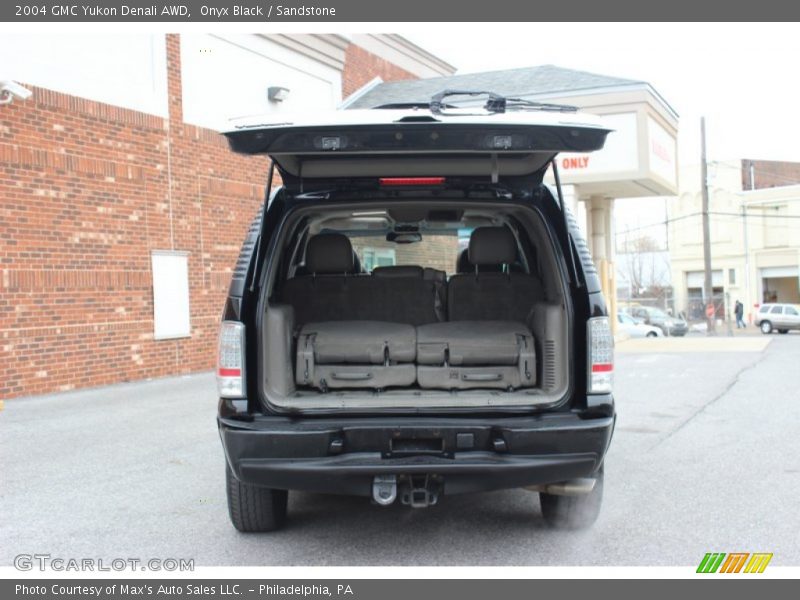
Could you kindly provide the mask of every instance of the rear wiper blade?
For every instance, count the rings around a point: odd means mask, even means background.
[[[447,89],[434,95],[430,102],[430,111],[437,115],[446,115],[445,110],[456,108],[443,102],[445,98],[455,96],[473,97],[478,96],[488,96],[482,108],[485,112],[495,114],[504,113],[508,110],[530,110],[560,112],[578,112],[578,107],[570,105],[534,101],[516,97],[507,98],[493,92],[482,90],[459,90]],[[458,115],[464,115],[464,112],[459,112]]]
[[[506,98],[506,108],[515,108],[546,111],[561,112],[578,112],[578,107],[577,106],[554,103],[548,103],[529,100],[521,98]]]

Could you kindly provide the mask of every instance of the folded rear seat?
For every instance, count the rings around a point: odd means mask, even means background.
[[[533,386],[536,382],[535,352],[532,333],[524,324],[505,321],[462,321],[431,324],[417,327],[417,377],[420,387],[451,389],[494,388],[508,389]]]
[[[369,321],[330,321],[305,324],[298,335],[296,381],[300,385],[312,386],[324,390],[331,388],[380,388],[412,385],[416,378],[414,361],[416,356],[416,330],[412,325],[396,323]]]
[[[507,227],[481,227],[472,232],[468,250],[469,261],[475,268],[475,272],[453,275],[448,285],[448,304],[450,321],[419,326],[417,330],[417,378],[420,386],[426,388],[457,389],[491,388],[504,389],[536,386],[536,359],[534,338],[527,324],[533,306],[543,294],[537,279],[525,273],[509,273],[508,268],[517,261],[517,244],[512,232]]]
[[[310,238],[306,249],[305,266],[308,274],[285,281],[279,300],[294,306],[297,344],[295,378],[297,384],[324,390],[336,388],[378,388],[413,385],[415,381],[416,333],[415,324],[437,321],[434,283],[418,277],[408,281],[391,278],[376,278],[370,275],[353,275],[353,255],[350,239],[337,233],[323,233]]]

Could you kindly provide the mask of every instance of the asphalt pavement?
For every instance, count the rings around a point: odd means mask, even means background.
[[[374,506],[368,499],[299,493],[290,494],[288,527],[274,534],[241,535],[229,524],[224,489],[224,463],[215,423],[216,395],[212,374],[157,380],[65,394],[9,400],[0,414],[0,455],[3,463],[0,484],[0,565],[10,565],[17,554],[47,553],[62,557],[194,558],[196,565],[697,565],[706,552],[773,552],[772,565],[799,565],[800,497],[800,334],[769,336],[770,344],[745,344],[738,349],[699,337],[686,339],[680,348],[666,338],[618,345],[616,368],[617,429],[606,463],[605,500],[599,521],[587,532],[549,530],[541,518],[537,494],[521,490],[443,497],[439,505],[426,509]]]

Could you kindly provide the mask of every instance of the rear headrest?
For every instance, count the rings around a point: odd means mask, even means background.
[[[464,274],[465,273],[475,273],[475,266],[469,260],[468,251],[467,247],[459,253],[456,266],[456,273]],[[502,264],[495,265],[484,265],[481,272],[500,272],[504,269]]]
[[[352,273],[354,269],[354,255],[351,243],[347,236],[337,233],[321,233],[310,238],[306,249],[305,266],[310,274],[337,274]]]
[[[508,264],[515,263],[517,256],[517,248],[516,241],[511,231],[506,227],[479,227],[472,232],[469,243],[468,252],[468,261],[474,265],[483,266]]]
[[[375,267],[372,272],[372,275],[380,277],[397,277],[404,278],[408,277],[415,278],[423,278],[424,271],[422,267],[411,265],[401,265],[397,266],[385,266]]]

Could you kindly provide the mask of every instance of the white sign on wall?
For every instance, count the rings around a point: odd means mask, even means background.
[[[154,250],[151,255],[152,263],[154,319],[154,338],[158,340],[186,337],[191,336],[189,293],[188,264],[188,252]]]
[[[568,184],[573,177],[600,176],[609,174],[629,172],[638,170],[638,138],[637,113],[622,113],[602,116],[603,124],[613,130],[608,136],[603,149],[592,153],[563,153],[557,158],[560,176]]]
[[[649,164],[650,170],[672,184],[676,184],[676,142],[674,137],[672,136],[651,117],[648,116],[648,144]]]

